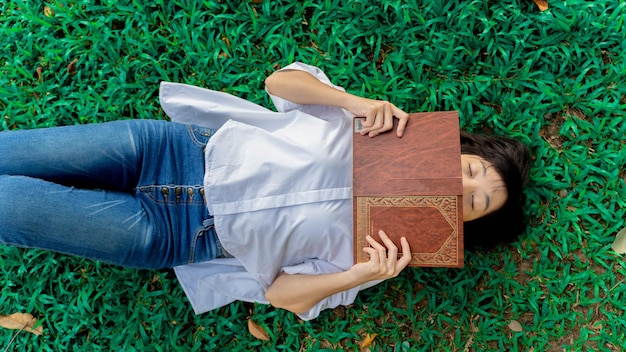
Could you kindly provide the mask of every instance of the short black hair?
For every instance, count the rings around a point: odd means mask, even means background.
[[[465,248],[470,250],[477,249],[489,249],[500,243],[509,243],[515,241],[521,233],[525,230],[526,222],[523,210],[524,198],[523,190],[528,181],[528,177],[530,166],[530,152],[527,146],[517,140],[507,137],[476,134],[461,132],[460,136],[461,144],[461,153],[479,156],[491,164],[502,178],[506,186],[507,192],[507,200],[501,208],[483,217],[464,223],[464,238]]]

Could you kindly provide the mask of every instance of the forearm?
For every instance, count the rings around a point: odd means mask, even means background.
[[[305,313],[323,299],[332,295],[358,286],[364,283],[348,271],[338,273],[314,275],[304,275],[298,274],[292,275],[283,273],[277,277],[266,293],[266,297],[271,304],[276,307],[285,309],[295,313]]]
[[[297,70],[287,70],[285,71],[278,71],[266,78],[265,82],[267,90],[274,95],[297,104],[306,105],[323,105],[339,107],[347,110],[355,116],[364,118],[361,134],[367,134],[371,137],[392,129],[394,117],[399,120],[396,136],[401,137],[408,120],[409,115],[389,102],[364,98],[339,90],[322,82],[308,72]]]
[[[332,295],[361,285],[374,280],[383,280],[395,277],[408,265],[412,258],[409,244],[405,237],[401,238],[402,254],[398,259],[398,248],[381,229],[379,235],[383,245],[379,243],[369,236],[365,237],[370,246],[362,249],[369,254],[370,258],[367,262],[357,263],[348,270],[343,272],[313,275],[291,274],[281,273],[274,281],[265,294],[266,298],[273,306],[285,309],[295,313],[305,313],[323,299]]]
[[[348,109],[351,104],[359,98],[353,95],[339,90],[325,84],[309,73],[297,70],[288,70],[275,72],[265,79],[265,83],[267,90],[274,95],[295,103],[305,105],[325,105],[341,107]]]

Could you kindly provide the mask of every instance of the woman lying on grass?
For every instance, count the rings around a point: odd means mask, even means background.
[[[402,137],[409,115],[388,102],[356,97],[333,85],[318,68],[296,62],[266,78],[266,87],[280,113],[223,93],[180,84],[162,83],[160,97],[163,109],[174,121],[138,120],[0,133],[0,242],[16,246],[47,249],[129,267],[146,269],[173,268],[197,314],[240,300],[270,304],[295,312],[303,319],[314,319],[322,309],[351,304],[360,290],[397,275],[410,261],[410,248],[404,239],[398,249],[381,231],[381,243],[368,239],[371,246],[363,249],[371,256],[369,262],[353,265],[351,145],[354,116],[366,117],[362,138],[374,137],[393,128],[393,118],[398,119],[397,137]],[[514,239],[522,230],[521,191],[528,172],[529,156],[527,148],[512,139],[461,134],[466,246],[491,244]]]

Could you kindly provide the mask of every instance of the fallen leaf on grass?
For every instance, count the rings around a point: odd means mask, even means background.
[[[49,17],[53,17],[54,15],[54,11],[48,6],[44,6],[44,8],[43,12],[45,16]]]
[[[603,324],[599,322],[597,322],[591,326],[591,330],[592,329],[597,332],[596,333],[602,330],[603,328]]]
[[[519,322],[515,320],[513,320],[509,323],[508,328],[515,332],[522,332],[523,330],[523,328]]]
[[[228,37],[224,35],[221,39],[226,44],[228,51],[230,51],[231,45],[230,41]],[[227,52],[223,51],[221,51],[219,55],[220,56],[228,59],[229,55]]]
[[[535,3],[541,11],[543,11],[547,10],[549,6],[547,0],[534,0]]]
[[[16,313],[9,315],[4,315],[0,316],[0,327],[7,328],[7,329],[24,330],[32,333],[36,335],[41,335],[43,328],[39,326],[35,328],[37,321],[31,314],[27,313]]]
[[[363,348],[365,348],[369,346],[374,340],[377,335],[376,333],[370,334],[368,333],[363,340],[360,347]]]
[[[226,45],[229,50],[231,49],[231,43],[229,39],[226,35],[223,35],[221,38],[222,40]]]
[[[623,229],[617,233],[616,237],[611,247],[616,253],[621,254],[625,254],[626,252],[626,228]]]
[[[74,59],[68,66],[67,68],[67,72],[72,75],[75,75],[76,73],[76,65],[78,61],[78,59]]]
[[[260,340],[267,341],[271,340],[270,339],[269,334],[266,332],[264,328],[259,325],[251,319],[248,319],[248,328],[250,333],[256,338]]]
[[[41,82],[42,80],[42,75],[43,69],[40,65],[38,68],[37,66],[36,73],[36,77],[38,82]]]

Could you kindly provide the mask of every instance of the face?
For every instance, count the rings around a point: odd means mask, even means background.
[[[507,199],[507,193],[506,186],[500,175],[491,164],[479,156],[473,155],[462,154],[461,157],[463,184],[463,221],[469,221],[474,220],[491,213],[501,208],[505,203]]]

